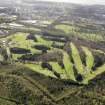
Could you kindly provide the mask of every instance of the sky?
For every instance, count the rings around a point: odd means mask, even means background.
[[[48,1],[61,2],[68,2],[80,4],[104,4],[105,6],[105,0],[40,0],[43,1]]]

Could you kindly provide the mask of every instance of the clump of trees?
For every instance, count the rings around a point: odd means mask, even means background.
[[[30,53],[32,52],[28,49],[21,48],[15,47],[11,48],[10,49],[11,53],[18,54],[25,54]]]
[[[33,47],[39,50],[50,50],[50,48],[44,45],[37,45],[33,46]]]
[[[41,50],[43,54],[44,53],[47,53],[48,49],[49,51],[50,49],[51,48],[44,45],[34,45],[36,46],[31,46],[34,48],[38,50]]]

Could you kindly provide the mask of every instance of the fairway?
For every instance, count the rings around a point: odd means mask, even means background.
[[[76,28],[74,26],[66,25],[56,25],[55,28],[61,30],[63,30],[66,34],[70,34],[69,33],[74,31]]]
[[[86,58],[86,65],[89,70],[89,72],[92,68],[94,64],[94,58],[92,54],[89,50],[88,48],[84,47],[82,47],[83,51],[85,52]]]
[[[72,43],[70,44],[72,51],[72,57],[74,61],[75,65],[78,70],[78,73],[83,74],[84,74],[84,71],[82,63],[78,50],[74,44]]]
[[[12,54],[12,60],[18,62],[15,64],[22,64],[24,66],[29,68],[33,71],[44,75],[45,76],[51,77],[59,79],[58,75],[59,75],[61,80],[63,79],[67,80],[71,80],[75,82],[76,83],[88,84],[89,81],[94,78],[99,74],[103,73],[104,71],[104,66],[95,69],[97,69],[96,71],[92,71],[92,68],[94,66],[95,62],[94,63],[94,58],[91,51],[87,48],[89,47],[81,46],[80,46],[82,49],[85,55],[85,57],[84,59],[86,63],[86,66],[83,64],[80,56],[81,56],[81,53],[79,53],[79,50],[75,44],[76,43],[70,42],[69,47],[71,50],[71,52],[69,54],[65,51],[62,49],[57,48],[53,48],[52,44],[55,43],[55,44],[60,46],[64,46],[66,44],[59,42],[57,42],[46,40],[40,35],[30,35],[34,37],[35,37],[37,41],[29,39],[26,38],[28,38],[30,34],[28,33],[17,33],[2,39],[0,40],[8,40],[10,44],[9,47],[10,48],[15,48],[13,47],[25,49],[32,51],[29,53],[32,54],[28,57],[31,57],[31,55],[38,54],[43,55],[43,54],[42,50],[39,50],[33,47],[34,46],[36,45],[40,47],[40,44],[42,47],[42,45],[47,47],[50,48],[46,54],[52,52],[56,52],[56,54],[59,50],[62,53],[63,57],[62,61],[62,65],[64,65],[64,68],[62,68],[62,66],[58,64],[58,61],[48,61],[44,63],[48,63],[48,65],[52,67],[52,71],[48,69],[50,68],[48,67],[44,68],[40,65],[45,61],[36,61],[24,60],[20,62],[18,60],[25,56],[26,57],[29,55],[25,54]],[[83,76],[80,78],[84,80],[82,82],[78,81],[78,76]],[[2,58],[4,57],[0,56],[1,61],[4,59]],[[68,30],[68,28],[64,26],[64,27]],[[37,57],[32,56],[35,58]],[[99,52],[102,53],[102,51]],[[50,55],[53,56],[55,55]],[[91,73],[92,72],[92,75]]]

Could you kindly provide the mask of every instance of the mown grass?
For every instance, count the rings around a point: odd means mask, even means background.
[[[73,68],[73,64],[71,63],[69,55],[68,56],[67,52],[63,52],[63,61],[65,68],[65,72],[67,76],[67,78],[75,81],[74,71]]]
[[[51,47],[51,46],[53,42],[52,41],[48,41],[44,40],[40,35],[38,37],[37,35],[37,40],[38,42],[34,44],[41,44],[46,46]]]
[[[8,39],[12,39],[12,43],[13,42],[17,44],[14,44],[10,47],[17,47],[21,48],[28,49],[33,53],[40,53],[40,51],[35,49],[36,48],[32,48],[32,46],[36,43],[34,41],[30,40],[26,40],[26,39],[28,35],[29,34],[23,33],[18,33],[13,35],[9,37],[8,38]],[[16,60],[17,58],[22,56],[22,54],[13,54],[13,59]]]
[[[26,40],[26,39],[28,35],[29,34],[23,33],[16,33],[18,34],[13,34],[15,35],[8,37],[11,39],[12,39],[13,42],[17,42],[15,43],[17,44],[12,46],[15,47],[13,46],[21,48],[29,49],[33,51],[32,47],[30,46],[34,45],[34,41],[30,40]]]
[[[76,36],[77,38],[77,36],[82,38],[94,41],[103,41],[103,39],[102,35],[101,35],[94,33],[80,32],[79,31],[79,27],[71,25],[63,24],[57,24],[59,25],[55,25],[55,29],[61,30],[62,31],[66,33],[64,34]]]
[[[52,73],[54,72],[52,72],[47,69],[43,69],[40,64],[36,65],[38,64],[25,64],[25,66],[36,72],[37,72],[46,76],[48,76],[56,78],[56,76]]]
[[[57,62],[49,62],[53,68],[53,70],[54,70],[58,73],[59,73],[62,79],[69,79],[75,81],[76,81],[76,77],[75,77],[73,65],[76,67],[78,74],[80,74],[84,75],[84,81],[81,83],[87,84],[89,79],[90,81],[91,79],[96,77],[97,75],[102,73],[104,71],[103,68],[105,67],[99,68],[99,70],[95,73],[93,71],[93,74],[90,73],[92,66],[93,68],[94,62],[94,58],[91,52],[87,47],[82,46],[82,48],[86,56],[86,68],[88,68],[89,72],[85,73],[86,70],[83,64],[82,63],[79,52],[74,43],[70,43],[71,51],[72,51],[71,55],[73,59],[74,63],[74,65],[72,61],[71,63],[71,59],[70,56],[67,54],[68,53],[62,50],[63,54],[63,61],[65,68],[66,69],[62,69]],[[47,70],[49,69],[43,69],[41,66],[41,64],[28,64],[28,63],[24,65],[27,67],[28,67],[34,71],[44,75],[47,76],[53,77],[56,78],[56,76],[52,73],[54,72]],[[52,43],[53,42],[49,42],[41,38],[41,36],[39,36],[37,37],[38,41],[39,42],[32,42],[31,40],[30,44],[31,42],[30,46],[36,44],[42,44],[50,47]],[[22,43],[26,41],[26,46],[25,43],[22,47],[24,46],[24,49],[27,45],[27,41],[25,36],[19,35],[18,35],[15,40],[16,41],[20,40],[22,37],[22,40],[23,38]],[[18,55],[19,58],[18,54],[17,56],[15,55],[16,56],[15,59]],[[100,70],[101,68],[101,71],[98,71]],[[30,49],[32,49],[31,47]],[[50,44],[47,44],[48,43]]]
[[[52,66],[54,71],[55,70],[57,72],[61,74],[64,73],[64,69],[61,68],[57,62],[49,62]]]
[[[78,73],[82,74],[84,78],[82,82],[84,84],[88,84],[89,81],[93,79],[98,75],[103,74],[101,73],[105,72],[105,63],[104,65],[97,68],[96,69],[94,72],[92,69],[92,68],[94,65],[94,58],[91,51],[88,51],[90,50],[86,47],[81,46],[83,47],[82,48],[86,56],[86,60],[85,58],[86,62],[86,67],[83,65],[81,60],[80,57],[78,50],[74,44],[73,43],[69,44],[71,45],[72,52],[72,56],[76,67],[78,72]],[[84,72],[87,70],[85,68],[87,67],[89,71],[90,72]]]
[[[70,43],[70,44],[72,51],[72,57],[75,65],[78,71],[78,73],[83,74],[84,74],[84,70],[82,62],[80,56],[79,52],[75,45],[72,43]]]
[[[85,53],[86,59],[85,58],[86,62],[86,66],[89,70],[89,72],[92,68],[94,64],[94,58],[91,51],[88,51],[90,50],[86,47],[82,47],[82,48]]]
[[[36,42],[33,40],[26,40],[26,39],[29,34],[27,33],[18,33],[14,34],[5,38],[0,39],[3,40],[10,40],[11,38],[11,41],[9,42],[14,43],[10,45],[11,48],[16,47],[27,49],[28,49],[32,52],[31,53],[35,54],[36,53],[41,53],[41,51],[34,48],[31,46],[38,45],[45,45],[49,47],[51,47],[52,43],[52,41],[47,41],[45,40],[39,35],[36,36],[37,40],[37,42]],[[13,59],[16,60],[17,60],[17,58],[22,56],[22,54],[11,54],[13,55]]]
[[[85,77],[84,81],[82,82],[86,84],[89,82],[89,81],[93,79],[97,76],[105,72],[105,64],[103,65],[102,66],[97,68],[94,72],[86,74]]]
[[[67,76],[65,72],[65,69],[62,69],[60,65],[56,62],[50,62],[51,67],[52,65],[53,70],[60,74],[61,78],[63,79],[67,78]]]
[[[63,30],[66,34],[68,34],[76,28],[74,26],[64,25],[57,25],[56,24],[55,29]]]

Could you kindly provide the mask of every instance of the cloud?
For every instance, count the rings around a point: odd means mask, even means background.
[[[105,0],[40,0],[43,1],[48,1],[61,2],[68,2],[80,4],[105,4]]]

